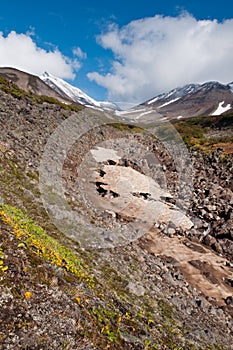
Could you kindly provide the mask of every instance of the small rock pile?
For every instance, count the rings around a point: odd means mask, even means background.
[[[202,242],[212,248],[218,253],[224,255],[233,261],[233,178],[232,180],[233,168],[232,155],[226,155],[220,149],[210,155],[204,155],[198,152],[193,152],[192,156],[194,173],[193,176],[193,194],[191,206],[189,210],[190,216],[193,217],[194,227],[193,235],[200,233],[199,237]]]

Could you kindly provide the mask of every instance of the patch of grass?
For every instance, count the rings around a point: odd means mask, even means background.
[[[159,137],[161,140],[169,142],[170,141],[180,142],[180,137],[179,135],[173,127],[170,126],[172,125],[166,124],[165,125],[161,125],[157,128],[156,133]]]
[[[56,98],[44,95],[42,95],[37,97],[37,102],[40,103],[46,102],[52,104],[58,105],[62,108],[66,110],[70,110],[76,112],[78,112],[83,109],[81,105],[77,104],[66,104],[56,99]]]
[[[226,136],[220,137],[222,136],[211,138],[205,136],[211,131],[216,131],[220,132],[225,129],[233,129],[233,114],[231,113],[226,115],[214,116],[199,117],[188,118],[181,121],[173,121],[172,123],[187,145],[188,147],[195,148],[199,149],[203,151],[211,151],[216,149],[220,143],[224,149],[224,144],[229,144],[233,143],[233,138],[230,136],[224,137]]]
[[[136,133],[144,133],[145,131],[144,129],[134,125],[121,123],[114,123],[110,125],[114,126],[113,127],[121,131],[131,132]]]

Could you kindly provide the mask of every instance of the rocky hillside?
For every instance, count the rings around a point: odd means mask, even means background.
[[[57,92],[53,89],[41,79],[37,76],[21,71],[17,69],[4,67],[0,67],[0,77],[4,78],[5,80],[6,78],[9,83],[9,85],[14,84],[15,84],[20,88],[24,90],[24,91],[37,96],[45,96],[49,97],[54,98],[61,102],[71,104],[73,101],[68,98],[67,96],[63,96]]]
[[[8,67],[0,67],[0,76],[8,80],[10,84],[16,84],[20,88],[29,93],[39,96],[45,96],[56,99],[61,102],[69,105],[74,104],[80,107],[85,107],[83,106],[91,107],[96,109],[113,111],[120,109],[117,105],[111,102],[107,101],[97,101],[92,98],[78,88],[73,86],[62,79],[54,76],[46,72],[39,77],[17,69]]]
[[[162,350],[233,349],[233,303],[232,168],[231,135],[226,140],[226,133],[231,133],[232,117],[224,124],[215,122],[212,129],[209,122],[208,129],[196,120],[191,127],[202,132],[191,137],[189,124],[184,121],[175,125],[187,143],[187,154],[180,164],[182,169],[187,169],[190,181],[185,188],[183,177],[171,150],[168,146],[170,134],[165,126],[159,131],[160,139],[139,127],[123,124],[109,116],[87,109],[80,111],[76,107],[69,107],[55,100],[36,97],[8,84],[4,79],[0,81],[0,306],[0,343],[2,349],[100,349],[157,349]],[[41,202],[41,161],[48,152],[49,147],[55,150],[44,164],[52,176],[61,154],[62,168],[61,175],[64,197],[58,196],[56,180],[47,191],[49,203]],[[57,209],[57,221],[53,219],[53,209],[64,199],[80,219],[80,223],[72,227],[72,235],[66,233],[73,218],[64,208],[66,226],[61,228],[57,223],[61,218],[61,212]],[[103,233],[100,246],[85,244],[90,237],[85,235],[85,231],[95,227]],[[62,129],[57,140],[54,133],[62,126],[72,126],[67,138],[67,129]],[[156,218],[149,216],[148,208],[164,208],[156,213]],[[71,140],[83,127],[78,139]],[[176,221],[177,217],[183,218],[181,224]],[[78,121],[77,131],[75,125],[70,121]],[[126,240],[120,245],[119,237]]]

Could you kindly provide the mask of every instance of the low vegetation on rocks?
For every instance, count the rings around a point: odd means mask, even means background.
[[[41,104],[45,102],[52,104],[58,105],[59,106],[66,110],[70,110],[75,112],[79,112],[83,107],[79,104],[66,104],[53,97],[49,96],[41,95],[39,96],[32,93],[26,91],[20,88],[15,84],[7,79],[1,76],[0,77],[0,89],[6,93],[12,94],[11,95],[15,98],[19,99],[19,100],[27,98],[30,100],[35,102]]]
[[[0,343],[3,350],[21,349],[92,350],[114,349],[141,350],[233,350],[233,308],[232,293],[222,300],[208,296],[193,286],[191,276],[187,277],[175,257],[153,252],[150,239],[146,235],[124,246],[105,248],[81,248],[79,243],[63,235],[54,225],[44,208],[40,197],[38,168],[47,140],[57,126],[69,117],[76,115],[76,110],[50,99],[31,95],[0,77],[0,310]],[[199,118],[180,122],[175,125],[190,147],[190,155],[193,165],[193,183],[194,193],[188,213],[195,226],[190,230],[183,232],[161,224],[154,228],[158,240],[169,239],[183,240],[190,251],[202,245],[227,265],[228,276],[223,287],[232,290],[232,222],[232,157],[228,143],[232,145],[232,140],[225,138],[227,148],[214,151],[219,142],[208,144],[208,138],[223,137],[232,130],[232,115],[203,120]],[[67,156],[64,166],[64,186],[67,198],[72,202],[72,178],[77,172],[75,166],[94,145],[106,139],[123,137],[140,141],[149,149],[157,150],[159,160],[167,163],[163,170],[169,181],[176,179],[176,173],[169,156],[156,141],[139,128],[116,123],[115,125],[96,128],[82,137]],[[138,170],[137,165],[129,159],[121,163]],[[192,261],[192,268],[200,269],[204,263]],[[203,271],[203,276],[210,281],[211,276],[209,271]],[[190,140],[195,129],[195,144]],[[212,279],[212,285],[217,288],[216,281]],[[204,143],[199,142],[204,138]]]
[[[233,113],[217,116],[196,117],[190,118],[177,122],[173,122],[175,127],[186,143],[190,147],[194,149],[199,149],[205,152],[211,152],[219,148],[223,148],[224,153],[232,154],[233,152],[232,143],[233,145]]]

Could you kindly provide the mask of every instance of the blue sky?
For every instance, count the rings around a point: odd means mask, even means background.
[[[11,66],[40,75],[45,70],[66,80],[78,87],[97,100],[108,99],[132,103],[142,102],[172,88],[191,82],[203,82],[207,80],[218,80],[224,82],[233,81],[233,0],[209,1],[150,0],[138,1],[82,0],[50,1],[41,0],[37,2],[27,1],[5,1],[1,4],[0,15],[0,66]]]

